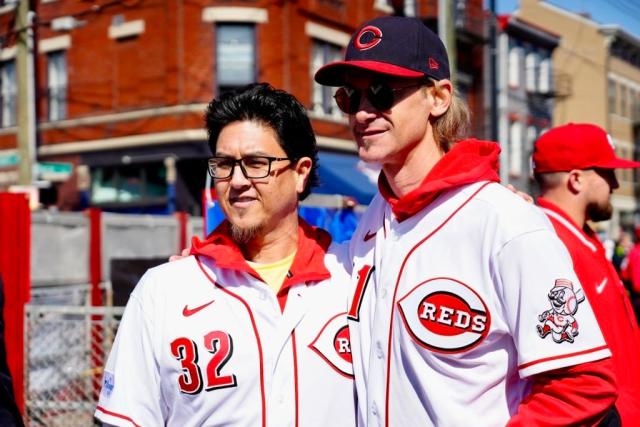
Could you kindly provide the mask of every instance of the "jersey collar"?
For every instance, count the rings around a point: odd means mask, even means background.
[[[397,198],[393,193],[384,174],[380,174],[378,183],[379,191],[391,207],[394,214],[399,221],[409,218],[427,206],[444,191],[463,185],[481,181],[488,181],[499,182],[498,167],[498,160],[500,149],[497,143],[472,139],[457,142],[434,166],[424,179],[420,186],[401,198]]]
[[[308,224],[303,219],[299,217],[298,236],[298,246],[296,255],[279,293],[286,291],[291,285],[313,281],[320,281],[330,278],[330,274],[324,263],[324,258],[331,241],[331,237],[326,231]],[[259,275],[246,261],[240,249],[230,237],[230,223],[225,220],[210,234],[206,240],[202,241],[196,237],[192,238],[191,255],[202,255],[212,258],[219,268],[228,269],[246,273],[262,281]]]

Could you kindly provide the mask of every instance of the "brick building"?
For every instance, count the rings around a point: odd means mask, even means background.
[[[358,163],[345,118],[332,101],[333,90],[314,84],[312,77],[318,67],[341,56],[352,32],[364,20],[387,13],[418,16],[434,29],[437,25],[437,1],[345,0],[218,0],[121,0],[86,2],[71,0],[43,0],[36,2],[35,45],[37,162],[73,164],[71,175],[44,168],[39,172],[40,183],[51,188],[41,190],[41,199],[62,209],[75,209],[90,205],[112,210],[146,212],[169,212],[176,209],[199,213],[202,190],[205,185],[208,151],[202,117],[205,107],[215,94],[256,81],[267,81],[296,95],[308,107],[321,150],[321,168],[326,164],[323,192],[357,192],[364,187],[376,188],[364,177],[372,174]],[[0,189],[17,182],[16,159],[16,51],[13,27],[16,3],[6,0],[0,8],[0,26],[4,31],[0,53]],[[484,18],[481,0],[456,1],[458,43],[458,84],[478,117],[481,113]],[[481,127],[475,134],[484,137]]]

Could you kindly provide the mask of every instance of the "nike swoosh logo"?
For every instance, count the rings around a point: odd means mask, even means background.
[[[377,233],[377,231],[373,233],[372,234],[369,230],[365,235],[363,240],[366,242],[375,237]]]
[[[184,317],[188,317],[193,315],[212,304],[215,300],[212,300],[202,305],[189,309],[187,305],[184,306],[182,313]]]
[[[608,279],[605,277],[601,283],[597,285],[596,286],[596,291],[599,295],[602,292],[605,287],[607,283]]]

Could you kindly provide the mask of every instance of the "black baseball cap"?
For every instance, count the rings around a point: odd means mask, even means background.
[[[450,77],[448,56],[445,48],[439,37],[418,19],[414,18],[391,16],[386,16],[373,19],[362,25],[354,34],[347,47],[344,61],[338,61],[325,65],[316,72],[315,77],[316,82],[329,86],[344,86],[345,74],[349,70],[360,69],[395,77],[406,78],[431,77],[436,80],[446,79]]]

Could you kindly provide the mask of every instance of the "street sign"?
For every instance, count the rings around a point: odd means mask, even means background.
[[[0,168],[3,168],[17,166],[19,163],[19,155],[17,152],[13,151],[8,151],[10,152],[0,153]]]
[[[38,175],[39,179],[53,181],[64,181],[68,179],[71,175],[73,171],[73,163],[51,162],[38,162],[37,167]]]

